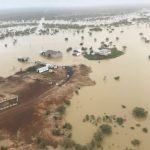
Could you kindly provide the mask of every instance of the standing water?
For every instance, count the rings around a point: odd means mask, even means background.
[[[141,150],[148,150],[149,144],[150,135],[142,132],[142,127],[150,128],[150,120],[149,116],[146,121],[138,121],[132,117],[132,109],[137,106],[143,107],[147,110],[150,110],[150,98],[149,100],[150,94],[149,90],[150,88],[150,63],[147,56],[150,54],[150,45],[145,44],[140,38],[139,33],[143,32],[145,36],[150,37],[150,28],[143,26],[128,26],[116,28],[114,32],[110,34],[105,30],[101,32],[96,32],[90,37],[86,31],[84,34],[84,43],[86,47],[98,48],[100,46],[100,42],[105,40],[107,36],[121,51],[123,46],[126,45],[127,47],[125,54],[117,58],[106,60],[100,62],[87,60],[81,56],[79,57],[73,57],[71,53],[67,53],[66,50],[69,46],[75,49],[79,48],[79,44],[81,41],[81,34],[73,35],[73,31],[61,31],[57,34],[52,36],[47,35],[43,36],[33,35],[21,37],[17,37],[18,42],[14,47],[11,38],[0,41],[0,66],[1,70],[0,75],[4,77],[11,75],[20,70],[20,68],[25,68],[31,65],[35,61],[39,61],[60,64],[85,64],[91,67],[92,71],[90,75],[91,79],[96,81],[96,85],[91,87],[84,87],[79,91],[79,95],[75,95],[71,100],[71,106],[67,109],[66,116],[67,122],[71,123],[73,127],[73,140],[81,144],[89,143],[96,129],[98,128],[89,123],[83,123],[83,119],[86,114],[97,116],[101,116],[105,113],[109,115],[114,115],[126,117],[126,121],[123,128],[119,126],[113,129],[112,135],[104,139],[104,149],[107,150],[111,148],[112,150],[121,149],[128,147],[132,147],[131,140],[138,138],[142,143],[139,148]],[[61,59],[51,60],[42,58],[38,53],[42,50],[48,50],[46,49],[59,50],[63,52],[63,58]],[[23,64],[17,61],[17,57],[25,57],[27,56],[31,58],[29,63]],[[129,129],[138,123],[141,123],[141,128],[135,128],[135,130]],[[120,80],[118,81],[114,80],[114,77],[120,75]],[[68,42],[63,39],[66,37],[70,38]],[[126,109],[121,108],[122,104],[126,106]],[[120,41],[116,41],[116,37],[120,37]],[[98,42],[93,42],[95,37]],[[119,33],[122,29],[125,33]],[[9,47],[3,47],[7,43]],[[106,75],[106,81],[102,80]]]

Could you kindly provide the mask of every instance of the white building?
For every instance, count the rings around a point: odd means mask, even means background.
[[[45,66],[41,68],[38,68],[37,71],[38,73],[42,73],[48,71],[50,69],[46,66]]]
[[[45,66],[37,69],[38,74],[39,73],[42,73],[50,70],[51,73],[52,71],[52,69],[57,69],[55,68],[59,67],[53,64],[46,64]]]
[[[111,50],[109,49],[101,49],[94,52],[98,53],[99,55],[106,56],[111,55]]]

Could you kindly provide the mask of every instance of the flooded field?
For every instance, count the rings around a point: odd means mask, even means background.
[[[147,58],[150,54],[150,45],[142,41],[139,33],[143,32],[144,36],[150,37],[150,27],[145,24],[140,25],[134,25],[115,28],[115,32],[110,33],[105,29],[101,32],[93,32],[92,36],[89,36],[87,27],[84,32],[78,34],[73,30],[62,30],[57,34],[52,36],[48,35],[32,35],[21,37],[16,37],[17,43],[14,47],[12,38],[8,38],[0,41],[0,76],[6,77],[13,74],[21,69],[28,67],[35,61],[39,61],[53,63],[61,65],[80,64],[84,64],[91,67],[92,71],[90,75],[91,79],[96,81],[96,85],[91,87],[85,87],[79,90],[79,95],[74,95],[71,101],[71,105],[66,112],[66,121],[73,125],[72,139],[78,143],[83,144],[89,143],[94,133],[97,129],[97,127],[89,123],[82,121],[86,114],[97,116],[101,116],[105,114],[121,116],[126,118],[126,122],[124,123],[124,127],[118,126],[113,128],[112,134],[104,139],[104,149],[107,150],[111,149],[114,150],[124,150],[126,147],[135,149],[131,144],[131,140],[138,138],[141,142],[141,145],[136,149],[143,150],[148,150],[150,145],[149,141],[150,135],[142,132],[142,128],[146,127],[146,128],[150,129],[150,120],[149,116],[146,120],[139,121],[132,117],[132,109],[137,106],[145,108],[146,110],[150,110],[149,100],[150,94],[149,90],[150,88],[150,60]],[[107,60],[95,61],[86,60],[83,56],[75,57],[70,53],[66,53],[66,48],[71,47],[76,50],[81,47],[79,45],[82,41],[80,36],[84,36],[84,45],[89,48],[91,46],[96,49],[100,46],[101,41],[105,41],[107,37],[116,45],[119,50],[123,50],[122,46],[127,46],[125,54],[117,58]],[[39,54],[41,50],[48,50],[46,49],[59,50],[63,52],[63,58],[57,59],[48,59],[42,58]],[[24,64],[17,61],[17,57],[30,57],[30,61]],[[114,80],[114,77],[120,75],[120,80],[118,81]],[[126,109],[121,108],[122,104],[126,106]],[[136,127],[137,123],[141,124],[141,127]],[[93,42],[95,37],[98,42]],[[116,41],[116,37],[119,37],[119,41]],[[106,75],[106,81],[102,80]],[[131,131],[131,127],[135,127],[135,129]],[[63,40],[68,37],[68,41]],[[7,47],[3,46],[8,43]],[[125,33],[121,33],[122,29]]]

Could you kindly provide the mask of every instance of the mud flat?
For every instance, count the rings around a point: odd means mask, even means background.
[[[62,107],[66,107],[69,105],[69,101],[73,96],[81,87],[86,86],[91,86],[95,84],[95,82],[91,80],[88,76],[91,71],[87,66],[83,65],[76,66],[72,66],[73,74],[63,85],[59,86],[57,83],[61,82],[66,76],[66,72],[64,68],[60,67],[56,69],[54,73],[44,72],[46,73],[41,74],[34,72],[21,72],[7,78],[1,78],[0,85],[1,93],[6,93],[18,95],[19,104],[16,106],[6,110],[0,112],[0,123],[1,135],[0,139],[5,142],[0,143],[2,146],[6,146],[10,149],[20,150],[23,149],[37,149],[49,145],[58,146],[56,145],[64,139],[64,135],[57,137],[52,132],[56,126],[60,126],[65,123],[63,110],[59,109]]]

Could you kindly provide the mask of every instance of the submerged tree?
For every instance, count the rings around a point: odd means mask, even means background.
[[[106,124],[102,124],[100,127],[101,130],[103,134],[107,134],[108,135],[112,133],[112,127],[110,125]]]
[[[135,146],[139,146],[141,142],[137,139],[135,139],[131,141],[131,144]]]
[[[146,118],[148,114],[148,112],[143,108],[139,107],[135,107],[132,112],[134,117],[139,118]]]
[[[65,38],[65,41],[68,41],[68,38]]]

